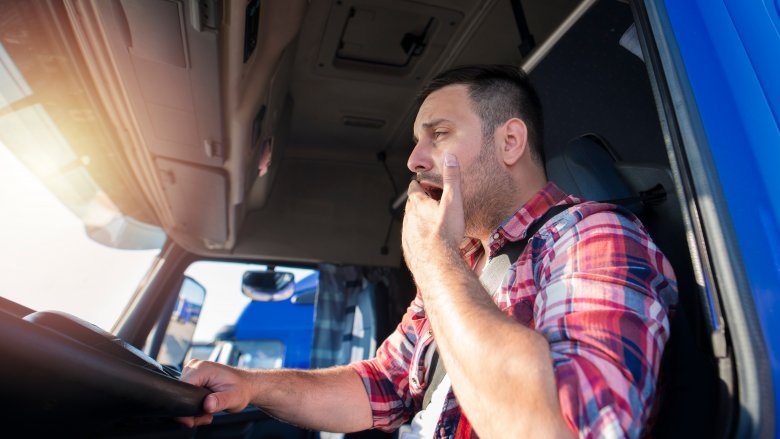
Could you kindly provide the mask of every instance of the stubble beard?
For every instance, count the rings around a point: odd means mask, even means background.
[[[461,171],[462,181],[461,185],[463,198],[465,236],[473,238],[486,236],[499,226],[516,207],[512,203],[512,195],[515,190],[514,182],[506,170],[499,165],[493,143],[484,142],[481,148],[476,161]],[[442,187],[443,180],[441,175],[429,172],[417,173],[416,180],[421,181],[428,181]]]
[[[484,142],[476,161],[465,169],[463,183],[463,194],[465,229],[465,235],[474,238],[486,236],[499,226],[511,212],[513,208],[511,195],[514,191],[514,182],[508,172],[500,166],[491,138],[491,142]]]

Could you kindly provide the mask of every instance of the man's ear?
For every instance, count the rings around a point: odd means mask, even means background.
[[[506,121],[499,131],[500,135],[501,157],[505,165],[510,166],[514,165],[520,158],[527,154],[529,149],[528,142],[528,132],[526,124],[520,118],[513,118]]]

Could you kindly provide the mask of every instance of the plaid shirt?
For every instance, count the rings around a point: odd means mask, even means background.
[[[638,218],[610,204],[586,202],[574,206],[540,229],[504,277],[502,286],[493,298],[498,307],[521,324],[535,330],[548,339],[562,414],[572,430],[579,432],[581,437],[640,437],[652,409],[663,349],[669,335],[669,308],[677,301],[676,281],[670,264],[651,240]],[[351,364],[364,381],[372,407],[374,427],[388,432],[396,429],[420,409],[426,388],[426,359],[433,338],[419,291],[395,332],[380,346],[374,359]],[[492,233],[489,247],[491,258],[506,242],[524,239],[527,227],[554,205],[578,203],[579,199],[566,195],[551,182]],[[435,434],[437,438],[476,437],[450,389]],[[473,267],[483,251],[478,240],[468,240],[462,248],[463,257]]]

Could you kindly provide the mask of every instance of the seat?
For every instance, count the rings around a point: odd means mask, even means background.
[[[562,154],[549,160],[547,164],[548,177],[566,192],[590,200],[603,200],[625,198],[632,196],[633,192],[623,177],[617,170],[616,157],[604,140],[594,134],[586,134],[569,141]]]
[[[658,415],[651,433],[652,437],[714,437],[717,428],[719,392],[722,388],[708,335],[708,324],[698,291],[702,289],[695,283],[682,215],[670,171],[662,165],[623,162],[603,138],[595,134],[585,134],[569,141],[560,155],[551,158],[547,163],[548,177],[566,192],[588,200],[599,201],[630,198],[661,184],[667,195],[663,201],[651,204],[633,203],[626,206],[640,218],[655,242],[671,263],[677,277],[679,301],[671,321],[671,336],[664,355],[660,385],[662,398]]]

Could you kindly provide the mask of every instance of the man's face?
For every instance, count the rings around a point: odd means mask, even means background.
[[[429,196],[437,200],[441,199],[442,179],[442,161],[445,153],[451,153],[458,157],[461,169],[466,234],[473,237],[488,233],[504,219],[503,199],[510,188],[511,180],[507,171],[498,162],[495,140],[491,137],[486,143],[482,133],[481,119],[473,110],[467,87],[463,85],[451,85],[431,93],[422,104],[414,124],[416,143],[407,164]]]

